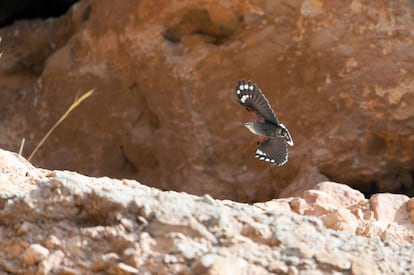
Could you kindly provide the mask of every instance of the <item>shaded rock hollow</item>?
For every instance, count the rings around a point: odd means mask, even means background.
[[[36,165],[53,169],[75,170],[89,175],[139,179],[143,183],[163,189],[205,194],[242,201],[263,201],[276,197],[297,194],[325,179],[346,183],[365,192],[387,191],[413,193],[413,89],[413,46],[412,21],[413,5],[411,1],[386,2],[340,1],[196,1],[189,0],[172,3],[157,1],[122,2],[104,1],[81,1],[63,16],[49,20],[19,21],[0,30],[2,56],[0,60],[0,146],[17,152],[22,137],[27,138],[24,155],[28,155],[41,138],[76,97],[92,88],[97,89],[95,95],[82,105],[53,133],[33,160]],[[281,168],[271,167],[253,158],[255,139],[238,123],[249,119],[248,114],[235,102],[234,85],[239,78],[250,78],[261,87],[281,120],[287,125],[295,141],[288,164]]]

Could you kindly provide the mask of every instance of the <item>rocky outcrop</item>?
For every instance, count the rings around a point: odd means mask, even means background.
[[[165,192],[144,185],[132,180],[118,180],[107,178],[91,178],[73,172],[36,169],[24,159],[13,153],[0,150],[0,271],[8,273],[21,274],[145,274],[297,274],[304,272],[316,274],[408,274],[414,271],[412,256],[414,233],[407,209],[412,209],[413,200],[408,200],[402,196],[379,194],[369,200],[365,199],[361,193],[338,183],[324,182],[299,197],[269,201],[252,205],[214,199],[210,195],[197,196],[169,191]],[[397,236],[403,226],[411,236],[410,240]],[[372,234],[367,234],[359,229],[365,223]]]
[[[145,1],[102,1],[86,0],[78,3],[63,17],[46,20],[21,21],[0,30],[2,57],[0,63],[0,146],[16,152],[23,137],[27,140],[23,155],[27,156],[42,137],[77,96],[93,88],[96,94],[71,114],[47,141],[32,161],[37,165],[53,169],[68,169],[91,175],[137,179],[146,184],[167,190],[185,191],[194,194],[208,193],[220,198],[254,202],[298,195],[323,180],[343,182],[370,194],[380,191],[413,194],[414,133],[413,56],[413,5],[411,1],[332,1],[312,0],[290,1],[200,1],[190,0],[173,2]],[[262,88],[280,118],[288,127],[295,141],[288,164],[282,168],[272,167],[253,158],[254,138],[237,123],[248,119],[248,115],[235,103],[234,84],[241,78],[250,78]]]
[[[390,240],[394,241],[414,243],[414,219],[412,219],[414,213],[412,205],[414,201],[405,195],[391,194],[387,193],[375,194],[370,199],[366,199],[362,193],[345,185],[331,182],[321,182],[312,189],[304,192],[300,196],[288,199],[291,209],[299,214],[320,217],[325,226],[334,230],[347,231],[366,237],[378,237],[385,242]]]

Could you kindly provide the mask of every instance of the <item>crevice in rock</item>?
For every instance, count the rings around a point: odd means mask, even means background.
[[[341,182],[346,184],[353,188],[358,190],[363,193],[366,198],[369,198],[373,195],[379,193],[386,193],[403,194],[413,198],[414,194],[414,171],[407,171],[403,169],[397,169],[393,172],[390,172],[386,174],[379,176],[374,176],[371,178],[364,177],[351,179],[346,180],[341,178],[336,175],[328,175],[325,173],[330,180],[337,182]]]
[[[363,193],[366,198],[370,198],[372,195],[377,193],[380,192],[377,182],[374,180],[370,180],[369,182],[365,183],[357,182],[359,183],[350,183],[349,186],[351,186],[353,188],[358,190]]]
[[[66,13],[71,6],[79,0],[42,0],[38,1],[26,0],[17,1],[11,0],[0,1],[0,28],[9,25],[13,24],[13,22],[17,20],[32,19],[44,19],[52,17],[57,17]]]
[[[79,213],[76,218],[76,222],[80,227],[103,226],[108,226],[119,223],[117,222],[116,215],[122,207],[121,205],[111,202],[102,197],[94,193],[90,193],[86,199],[83,199],[81,204],[75,205],[79,208]]]
[[[133,94],[135,97],[138,103],[138,105],[140,109],[140,114],[136,121],[135,120],[136,125],[142,125],[151,127],[153,129],[159,129],[160,127],[160,120],[156,113],[152,110],[147,101],[147,99],[145,93],[139,89],[139,85],[135,82],[133,82],[128,88]]]
[[[8,198],[1,198],[0,196],[0,211],[3,210],[7,202]]]
[[[183,15],[180,19],[172,23],[163,34],[166,39],[174,43],[180,43],[185,36],[196,35],[203,37],[206,42],[217,45],[223,44],[231,38],[240,24],[241,20],[234,19],[232,23],[225,22],[221,22],[218,20],[213,20],[208,10],[204,9],[191,9],[186,12]]]
[[[135,165],[131,159],[130,161],[130,159],[127,153],[126,153],[123,145],[120,145],[121,154],[123,163],[123,166],[127,169],[131,169],[135,174],[138,170],[137,167]]]
[[[55,20],[46,20],[26,21],[16,22],[13,26],[7,27],[3,26],[2,40],[1,51],[7,56],[9,61],[5,65],[4,73],[13,77],[17,75],[21,76],[37,78],[42,74],[46,61],[50,56],[64,45],[72,36],[76,29],[76,21],[70,16],[63,16]],[[86,6],[81,14],[81,20],[87,20],[91,12],[91,6]],[[3,18],[2,9],[6,4],[0,2],[0,24]],[[16,28],[19,29],[19,36],[14,35],[12,30]],[[23,19],[42,18],[33,16],[34,17],[16,18],[12,20]],[[23,45],[18,47],[19,50],[16,51],[16,45]],[[49,18],[53,14],[46,16],[43,18]],[[69,6],[63,11],[66,12]]]

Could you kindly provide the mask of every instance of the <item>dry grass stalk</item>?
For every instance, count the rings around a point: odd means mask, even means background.
[[[25,142],[25,138],[23,138],[20,145],[19,151],[19,155],[22,156],[22,154]]]
[[[93,94],[94,90],[92,89],[74,101],[66,111],[60,118],[50,129],[38,144],[34,150],[32,152],[28,158],[29,162],[30,161],[38,150],[43,144],[50,135],[55,129],[69,114],[72,111],[84,100]]]

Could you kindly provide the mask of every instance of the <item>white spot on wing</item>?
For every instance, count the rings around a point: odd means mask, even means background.
[[[256,154],[257,154],[261,156],[266,156],[266,154],[262,151],[259,149],[256,150]]]
[[[242,85],[240,85],[239,88],[240,90],[244,90],[244,86]]]
[[[287,134],[287,138],[286,136],[287,140],[286,141],[288,145],[293,146],[294,144],[293,139],[292,139],[290,134],[287,128],[284,124],[279,124],[281,128],[282,127],[286,132]]]
[[[243,95],[240,100],[242,103],[246,103],[245,102],[247,99],[252,97],[252,95]]]
[[[252,91],[253,91],[254,87],[253,85],[250,85],[249,89]]]
[[[248,89],[249,87],[248,83],[247,85],[246,83],[244,86],[244,89]]]

